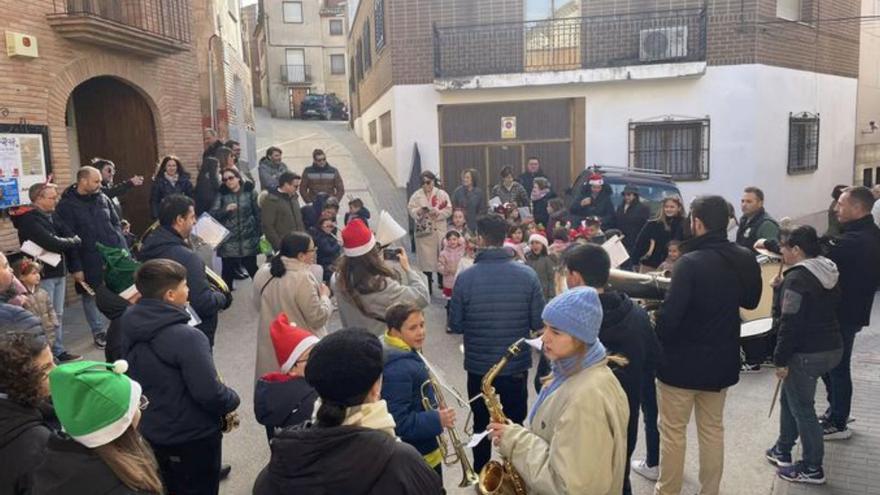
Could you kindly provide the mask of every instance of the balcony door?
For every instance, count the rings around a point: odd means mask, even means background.
[[[581,35],[582,25],[581,0],[525,0],[524,25],[525,50],[524,57],[524,66],[526,71],[571,70],[581,68]]]
[[[286,49],[286,63],[285,70],[283,71],[286,76],[286,82],[302,83],[306,82],[305,57],[304,49]]]

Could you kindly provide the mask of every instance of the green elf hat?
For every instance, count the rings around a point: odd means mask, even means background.
[[[74,439],[88,448],[94,448],[109,443],[122,435],[130,425],[138,409],[142,390],[140,385],[124,374],[128,369],[128,363],[122,359],[112,364],[92,361],[84,361],[60,365],[49,373],[49,384],[55,411],[64,431]]]

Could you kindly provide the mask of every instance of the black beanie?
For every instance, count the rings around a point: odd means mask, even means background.
[[[305,378],[323,400],[334,402],[347,407],[361,404],[364,396],[381,376],[383,369],[383,350],[379,339],[374,335],[361,328],[353,328],[339,330],[321,339],[312,349],[306,369]]]

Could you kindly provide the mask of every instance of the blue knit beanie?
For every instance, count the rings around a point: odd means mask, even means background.
[[[592,345],[597,341],[603,317],[602,307],[596,290],[590,287],[578,287],[562,293],[551,300],[545,307],[542,314],[542,318],[545,323],[562,332],[566,333],[588,345]]]

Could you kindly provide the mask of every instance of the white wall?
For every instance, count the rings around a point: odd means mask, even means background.
[[[631,120],[642,120],[669,115],[710,119],[710,178],[706,181],[678,183],[686,202],[700,194],[720,194],[737,205],[743,188],[750,185],[761,187],[767,196],[766,207],[775,217],[788,216],[798,218],[827,209],[830,191],[835,184],[849,182],[852,178],[857,80],[761,65],[708,67],[704,77],[502,89],[437,91],[432,84],[393,87],[380,101],[394,94],[395,155],[392,161],[386,156],[379,159],[400,186],[408,179],[413,143],[418,141],[424,169],[439,170],[439,141],[437,105],[579,97],[586,98],[586,164],[628,165],[628,125]],[[789,113],[805,112],[820,113],[819,169],[814,173],[795,176],[786,175]],[[377,103],[367,110],[368,119],[362,119],[363,137],[367,138],[366,123],[388,109]]]
[[[368,108],[355,122],[355,131],[393,179],[400,185],[396,167],[404,163],[397,158],[396,152],[399,142],[394,135],[396,124],[393,89],[387,91]],[[392,146],[382,148],[381,129],[378,118],[387,111],[392,111]],[[375,120],[377,141],[374,145],[369,143],[369,123]],[[434,144],[437,142],[435,137]]]

